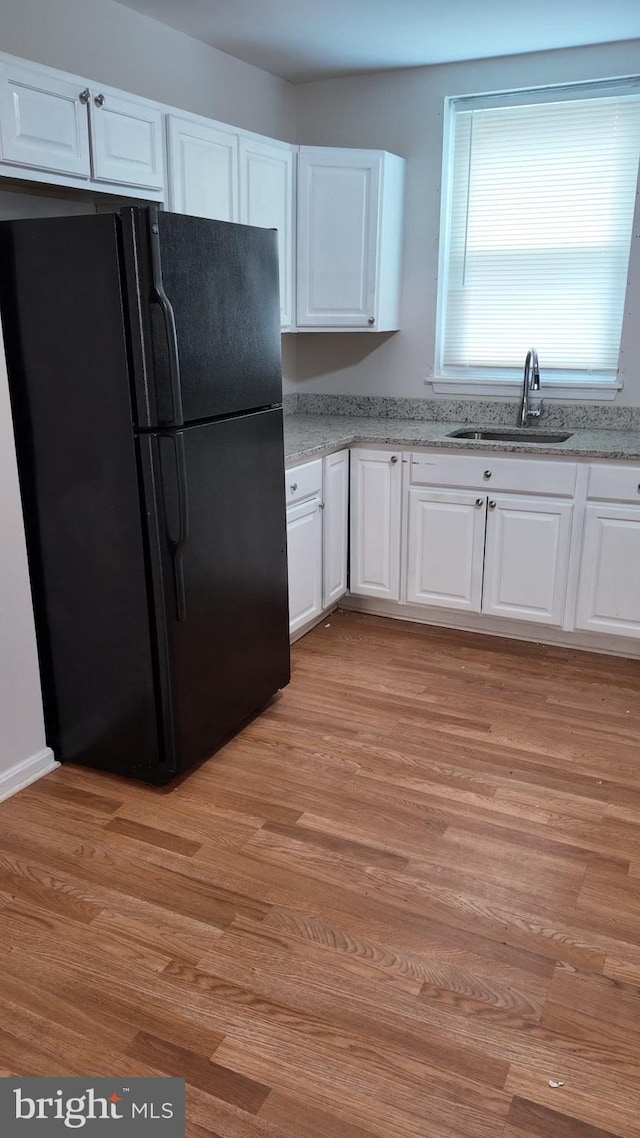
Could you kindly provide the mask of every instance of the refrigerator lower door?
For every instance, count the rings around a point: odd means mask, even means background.
[[[281,410],[270,410],[140,438],[144,482],[155,498],[148,511],[152,526],[150,546],[159,549],[156,570],[161,682],[165,701],[166,752],[174,757],[169,766],[178,773],[210,755],[290,680],[282,420]]]

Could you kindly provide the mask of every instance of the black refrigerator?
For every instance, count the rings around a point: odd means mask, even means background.
[[[1,223],[0,228],[0,299],[26,531],[48,740],[57,757],[161,784],[209,756],[290,680],[278,276],[276,231],[177,215],[144,206],[105,214]]]

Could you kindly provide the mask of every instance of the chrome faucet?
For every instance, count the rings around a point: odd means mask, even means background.
[[[533,420],[539,420],[543,406],[542,399],[537,408],[532,410],[529,406],[529,399],[530,391],[540,391],[540,378],[537,351],[532,348],[527,352],[524,367],[522,397],[519,416],[519,427],[526,428]]]

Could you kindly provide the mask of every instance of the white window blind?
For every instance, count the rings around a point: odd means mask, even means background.
[[[444,264],[445,293],[441,296],[440,365],[442,375],[510,378],[520,371],[527,348],[537,348],[546,382],[577,382],[595,377],[616,380],[637,183],[640,146],[640,95],[633,94],[567,98],[510,105],[477,106],[472,99],[452,101],[453,128]]]

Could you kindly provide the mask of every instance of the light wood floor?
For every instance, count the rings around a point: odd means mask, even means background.
[[[293,648],[293,684],[267,711],[214,759],[168,793],[68,765],[0,807],[0,1074],[185,1075],[188,1081],[188,1138],[593,1138],[640,1137],[640,666],[636,662],[439,630],[353,614],[335,614]]]

